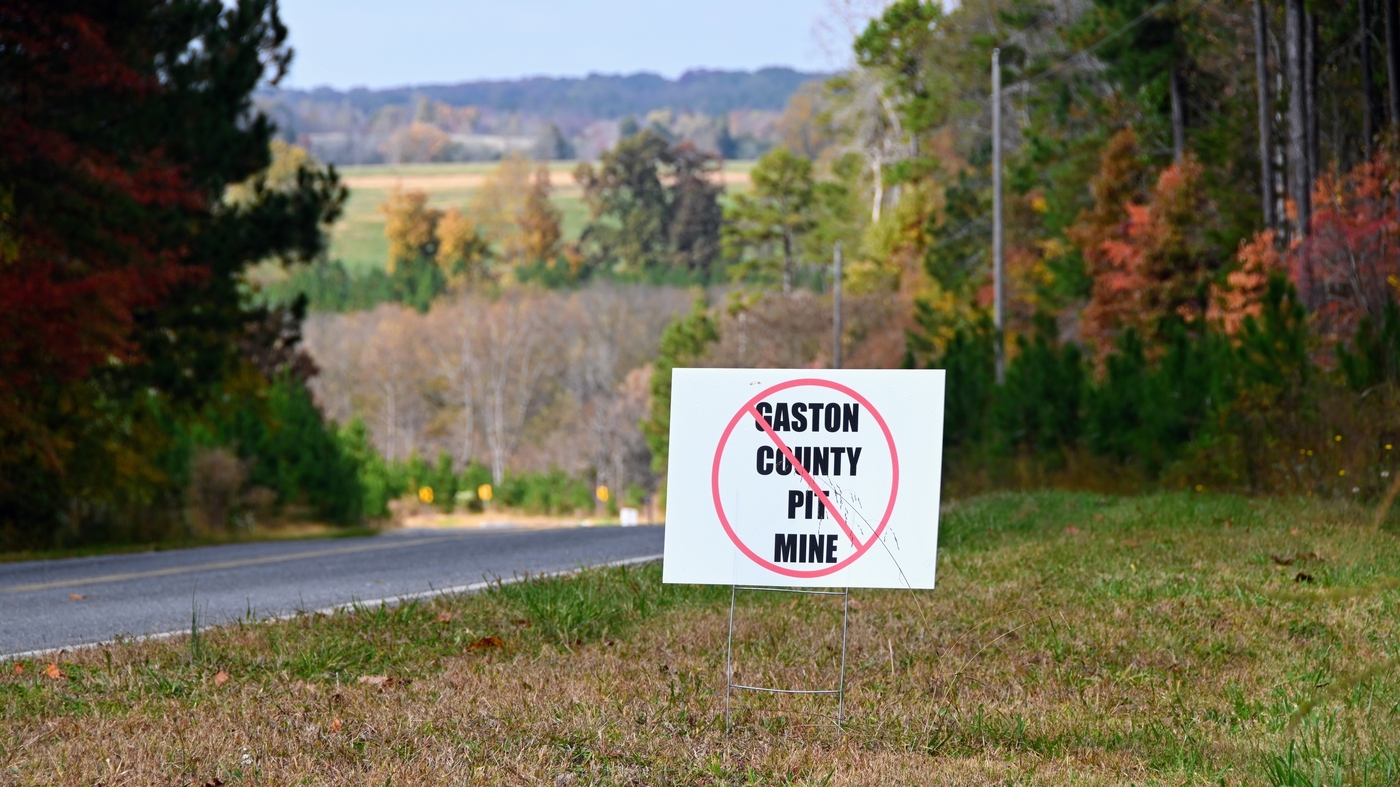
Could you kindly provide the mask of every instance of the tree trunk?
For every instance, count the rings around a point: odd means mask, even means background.
[[[792,291],[794,269],[793,256],[793,236],[790,228],[784,226],[782,243],[783,253],[783,291],[785,295],[790,295]]]
[[[1181,77],[1179,69],[1173,65],[1169,73],[1169,84],[1173,141],[1174,160],[1179,162],[1185,157],[1185,111],[1182,93]]]
[[[1362,105],[1363,111],[1363,155],[1368,162],[1371,157],[1371,148],[1375,133],[1375,126],[1373,92],[1373,79],[1370,41],[1371,29],[1368,5],[1370,0],[1358,0],[1359,13],[1360,43],[1361,88],[1363,95]]]
[[[1262,210],[1263,221],[1266,227],[1275,227],[1273,183],[1271,117],[1272,111],[1269,97],[1266,18],[1263,0],[1254,0],[1254,13],[1256,61],[1256,74],[1258,105],[1258,123]]]
[[[1304,82],[1307,140],[1308,184],[1309,192],[1316,181],[1320,167],[1320,151],[1319,138],[1320,112],[1317,99],[1317,55],[1318,47],[1316,14],[1309,12],[1304,15]]]
[[[1307,147],[1307,114],[1304,61],[1304,16],[1302,0],[1285,0],[1285,33],[1286,71],[1288,91],[1288,172],[1289,194],[1295,205],[1296,215],[1292,233],[1296,239],[1307,235],[1310,214],[1309,201]]]
[[[1388,122],[1393,125],[1400,122],[1400,8],[1397,8],[1397,0],[1382,0],[1384,12],[1384,19],[1387,51],[1386,55],[1388,82]]]
[[[883,165],[883,159],[882,152],[877,150],[871,161],[873,184],[872,213],[872,223],[878,223],[880,219],[883,200],[883,183],[882,179]]]

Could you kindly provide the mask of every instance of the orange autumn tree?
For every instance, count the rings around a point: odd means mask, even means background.
[[[1135,135],[1129,129],[1117,135],[1105,150],[1099,174],[1092,183],[1096,203],[1070,231],[1071,238],[1080,246],[1093,280],[1089,305],[1084,309],[1083,334],[1101,359],[1109,353],[1120,335],[1133,329],[1146,339],[1157,335],[1162,319],[1175,313],[1190,324],[1205,314],[1209,279],[1222,261],[1207,232],[1218,214],[1201,186],[1202,166],[1190,155],[1162,170],[1152,188],[1144,194],[1137,185],[1146,173],[1138,157]]]
[[[1319,176],[1312,195],[1313,210],[1308,237],[1288,252],[1287,265],[1305,303],[1314,313],[1315,329],[1328,345],[1351,338],[1363,318],[1379,321],[1386,306],[1400,295],[1400,204],[1400,174],[1394,154],[1384,151],[1342,176],[1333,171]]]
[[[1220,325],[1227,335],[1235,337],[1247,318],[1260,316],[1269,278],[1272,273],[1283,270],[1285,266],[1278,244],[1276,232],[1271,228],[1258,233],[1251,239],[1242,241],[1235,257],[1238,267],[1227,275],[1225,286],[1213,288],[1207,317],[1210,321]]]
[[[1313,328],[1325,348],[1350,339],[1363,319],[1380,320],[1387,302],[1400,298],[1400,205],[1400,179],[1394,155],[1383,151],[1372,160],[1361,164],[1343,176],[1331,171],[1320,176],[1315,184],[1309,237],[1284,248],[1274,230],[1263,230],[1241,245],[1235,256],[1239,268],[1229,274],[1226,285],[1213,292],[1210,318],[1219,321],[1228,334],[1234,335],[1247,316],[1258,316],[1269,276],[1276,271],[1286,272],[1312,313]]]

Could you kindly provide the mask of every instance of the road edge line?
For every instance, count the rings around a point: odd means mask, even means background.
[[[663,559],[662,553],[638,557],[622,559],[551,572],[516,574],[509,578],[499,578],[445,588],[360,601],[356,600],[313,610],[300,611],[258,619],[252,622],[259,625],[281,622],[309,615],[329,615],[337,612],[367,610],[394,606],[412,600],[474,593],[494,585],[507,585],[529,580],[571,576],[590,570],[659,562]],[[190,629],[181,629],[126,638],[117,638],[73,645],[33,650],[0,655],[0,663],[74,651],[163,640],[190,635]],[[202,633],[227,626],[238,621],[229,621],[200,627],[196,631]]]

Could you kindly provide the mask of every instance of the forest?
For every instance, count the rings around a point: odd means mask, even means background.
[[[482,483],[501,490],[495,505],[562,514],[663,500],[670,370],[678,366],[829,366],[834,254],[842,249],[844,365],[948,369],[945,490],[949,496],[1007,487],[1218,490],[1372,500],[1400,491],[1393,446],[1400,438],[1400,20],[1394,2],[1032,2],[894,2],[873,18],[837,19],[852,32],[851,67],[793,94],[745,187],[724,184],[720,153],[656,121],[620,123],[615,144],[571,172],[589,216],[579,232],[565,234],[549,174],[521,153],[506,155],[468,201],[446,205],[415,189],[395,190],[380,208],[388,250],[382,270],[352,271],[329,256],[327,238],[347,197],[334,166],[283,140],[254,97],[288,65],[287,32],[270,0],[194,1],[176,7],[132,0],[118,4],[2,5],[0,92],[10,122],[0,129],[0,548],[173,538],[287,519],[351,524],[388,516],[395,499],[479,510]],[[1002,150],[1006,315],[998,328],[993,309],[994,149]],[[992,140],[992,53],[1001,63],[1001,144]]]

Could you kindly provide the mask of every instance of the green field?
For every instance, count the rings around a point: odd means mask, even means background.
[[[341,260],[353,274],[385,266],[388,248],[383,231],[384,218],[377,210],[386,201],[396,181],[406,189],[419,189],[429,192],[431,205],[438,208],[453,206],[466,210],[477,187],[463,181],[479,180],[495,170],[497,163],[474,163],[359,166],[337,168],[349,187],[349,197],[342,216],[331,231],[330,258]],[[566,239],[576,238],[588,220],[588,214],[579,189],[572,181],[571,174],[577,162],[562,161],[549,163],[555,184],[554,201],[563,214],[563,231]],[[746,173],[754,166],[752,161],[725,162],[725,173]],[[745,188],[742,183],[730,183],[727,188],[731,192]],[[370,186],[355,185],[373,178]]]
[[[242,623],[203,632],[197,638],[123,645],[7,664],[0,674],[0,766],[4,784],[438,784],[695,784],[1390,785],[1400,778],[1400,515],[1377,529],[1373,511],[1345,502],[1183,493],[1130,497],[1042,491],[993,494],[944,506],[937,591],[852,591],[845,730],[837,735],[831,700],[736,694],[734,731],[725,735],[724,678],[729,588],[659,585],[659,568],[613,569],[504,586],[480,594],[263,624]],[[840,656],[839,609],[826,598],[745,592],[736,613],[735,680],[763,685],[827,687],[835,681]]]

